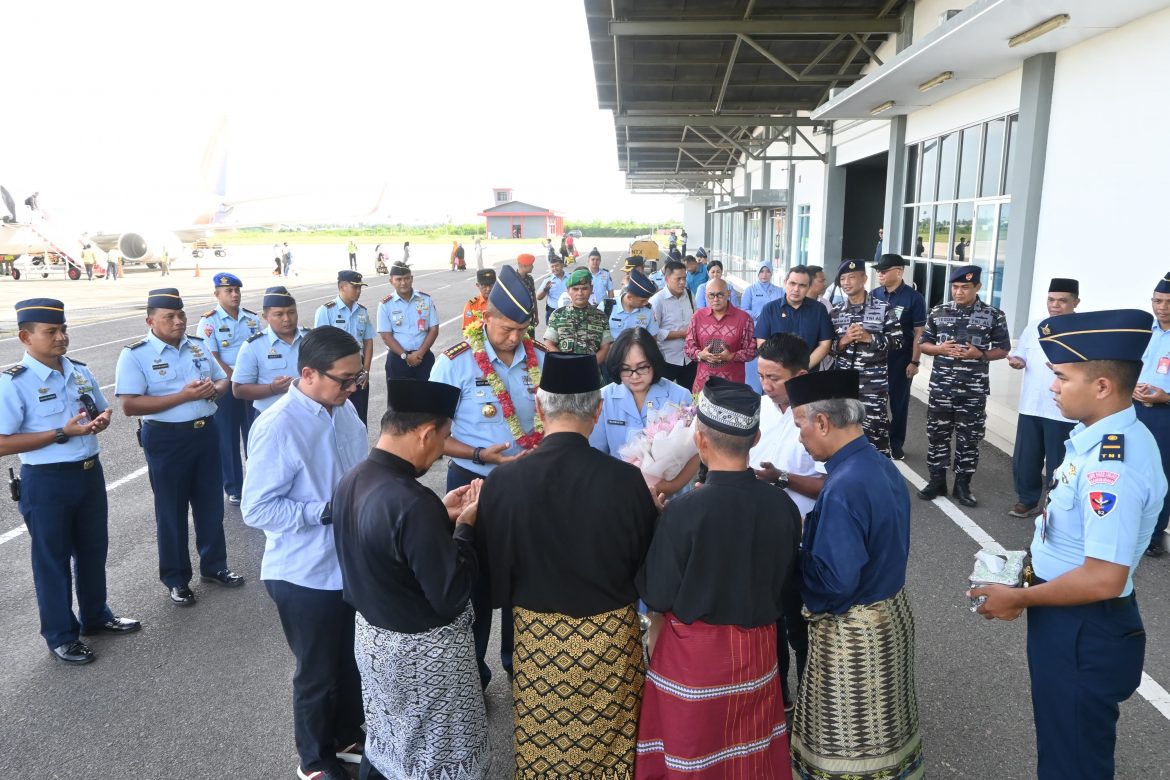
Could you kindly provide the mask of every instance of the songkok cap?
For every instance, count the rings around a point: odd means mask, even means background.
[[[1155,293],[1166,294],[1170,294],[1170,272],[1168,272],[1157,284],[1154,291]]]
[[[1063,278],[1053,278],[1050,283],[1048,292],[1053,293],[1068,293],[1074,296],[1079,296],[1079,283],[1077,279]]]
[[[657,292],[657,287],[654,282],[638,269],[635,268],[630,270],[627,282],[627,291],[637,296],[649,298]]]
[[[517,264],[526,265],[530,266],[535,264],[535,256],[528,253],[522,253],[517,256],[516,260]]]
[[[391,267],[389,273],[390,277],[399,276],[407,276],[412,274],[410,267],[404,263],[396,262]]]
[[[242,281],[235,275],[228,273],[220,273],[215,276],[214,285],[216,288],[231,287],[242,287]]]
[[[539,388],[547,392],[557,394],[574,394],[591,392],[601,389],[601,378],[595,355],[583,355],[564,353],[548,353],[545,357],[540,379]]]
[[[623,270],[627,272],[634,268],[644,268],[645,264],[644,257],[633,255],[626,258],[624,262],[624,266]]]
[[[477,271],[476,276],[476,283],[482,285],[494,285],[496,281],[496,273],[494,269],[482,269]]]
[[[706,250],[701,247],[696,250],[695,255],[696,258],[701,258],[706,259],[708,256]]]
[[[591,283],[592,281],[592,274],[588,269],[582,268],[577,268],[569,276],[566,285],[568,287]]]
[[[794,408],[818,401],[837,399],[859,399],[860,373],[855,369],[835,370],[815,372],[794,377],[785,382],[785,388],[788,394],[790,405]]]
[[[18,325],[28,322],[34,322],[50,324],[64,324],[65,320],[63,301],[47,298],[34,298],[24,300],[16,303],[15,308]]]
[[[1150,312],[1136,309],[1123,309],[1068,314],[1044,319],[1038,327],[1040,345],[1049,361],[1054,364],[1071,363],[1095,360],[1115,360],[1140,362],[1152,335],[1153,316]]]
[[[849,259],[842,261],[837,270],[836,279],[840,280],[841,276],[846,273],[857,272],[865,273],[865,260]]]
[[[408,379],[390,379],[388,383],[388,405],[393,412],[433,414],[449,418],[454,418],[461,392],[458,387],[438,382]]]
[[[887,253],[880,256],[879,261],[872,266],[876,271],[883,271],[895,267],[905,267],[907,264],[905,258],[898,254]]]
[[[498,275],[497,282],[493,287],[488,299],[489,303],[505,317],[517,323],[524,323],[531,319],[533,308],[533,299],[527,288],[517,272],[511,266],[503,266]]]
[[[599,250],[595,247],[589,252],[588,257],[596,257],[601,258],[601,254]]]
[[[284,286],[275,286],[266,288],[262,303],[262,308],[277,307],[285,307],[295,305],[295,300]]]
[[[363,278],[360,272],[349,270],[338,271],[337,280],[339,282],[347,282],[359,286],[368,286],[368,283],[364,283],[362,280]]]
[[[713,429],[725,433],[738,436],[749,436],[755,434],[759,428],[761,396],[745,384],[735,382],[719,377],[710,377],[698,398],[697,416],[704,424]]]
[[[949,280],[950,283],[962,283],[981,284],[981,267],[974,265],[964,265],[956,268],[951,274]]]
[[[772,271],[773,267],[769,260],[763,260],[759,265],[757,272],[757,275],[766,268],[767,270]]]
[[[147,308],[161,308],[179,310],[184,308],[182,299],[177,288],[161,288],[152,290],[148,293]]]

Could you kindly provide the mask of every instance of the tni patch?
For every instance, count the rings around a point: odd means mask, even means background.
[[[1100,448],[1099,461],[1124,461],[1124,435],[1120,434],[1108,434],[1102,440]]]
[[[1114,508],[1116,504],[1116,496],[1114,493],[1102,491],[1093,491],[1089,493],[1090,505],[1095,514],[1100,517],[1104,517],[1110,513]]]

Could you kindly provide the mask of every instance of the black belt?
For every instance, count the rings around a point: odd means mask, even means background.
[[[25,464],[22,468],[41,471],[60,471],[89,470],[98,464],[98,456],[95,456],[81,461],[41,464]]]
[[[1089,607],[1097,605],[1112,606],[1124,606],[1136,601],[1136,589],[1128,595],[1086,604],[1072,606]],[[1033,574],[1031,585],[1035,585],[1046,584],[1048,581]]]
[[[143,420],[146,424],[168,428],[183,429],[200,429],[205,427],[207,423],[213,417],[209,416],[191,421],[177,422],[168,422],[153,420]]]

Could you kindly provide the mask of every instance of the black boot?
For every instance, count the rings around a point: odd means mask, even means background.
[[[968,507],[973,507],[977,506],[977,501],[971,492],[969,476],[956,476],[953,491],[953,495],[961,505]]]
[[[932,472],[929,482],[923,488],[917,492],[918,497],[924,500],[932,500],[937,497],[947,495],[946,472]]]

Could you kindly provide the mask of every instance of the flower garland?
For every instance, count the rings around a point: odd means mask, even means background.
[[[538,414],[534,416],[534,428],[532,432],[525,433],[516,414],[516,410],[510,395],[503,382],[492,365],[485,349],[484,322],[482,320],[469,324],[463,334],[472,348],[475,361],[499,402],[512,437],[521,448],[529,450],[537,446],[543,438],[543,426]],[[530,339],[524,339],[522,343],[525,351],[526,370],[533,387],[538,386],[540,379],[540,370],[534,346]]]

